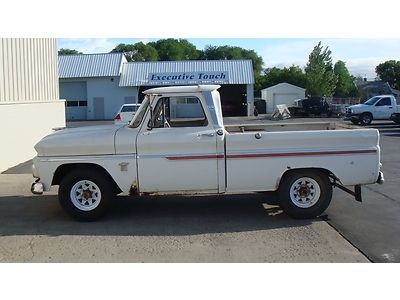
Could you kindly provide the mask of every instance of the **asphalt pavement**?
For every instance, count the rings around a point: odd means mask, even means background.
[[[349,241],[363,253],[373,262],[400,262],[400,151],[400,126],[390,122],[376,121],[367,127],[376,128],[381,132],[381,140],[380,138],[382,168],[385,178],[385,182],[382,186],[377,184],[365,186],[362,189],[363,203],[355,202],[352,197],[338,189],[334,190],[333,198],[324,218],[332,226]]]

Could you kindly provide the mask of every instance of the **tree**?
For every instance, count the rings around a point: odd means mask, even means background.
[[[337,82],[336,87],[334,92],[334,96],[337,97],[343,98],[348,97],[352,97],[357,96],[358,92],[357,88],[354,82],[354,77],[351,76],[345,64],[345,62],[339,60],[335,63],[334,68],[334,74],[335,74],[337,78]]]
[[[124,53],[126,58],[128,62],[132,61],[132,58],[134,49],[134,45],[133,44],[129,44],[119,43],[115,48],[110,51],[110,53]]]
[[[262,68],[263,66],[263,62],[262,57],[257,54],[254,50],[250,50],[244,49],[240,47],[228,46],[229,45],[221,46],[215,46],[207,45],[203,52],[203,59],[208,60],[223,60],[244,59],[248,59],[252,60],[254,75],[256,79],[261,75]]]
[[[378,65],[375,70],[379,78],[383,81],[387,81],[392,88],[396,89],[400,89],[400,61],[390,60],[385,62]]]
[[[151,46],[156,49],[160,61],[169,61],[190,60],[194,60],[198,59],[201,54],[196,48],[196,47],[185,39],[175,39],[169,38],[171,39],[163,39],[153,42],[147,44]]]
[[[62,48],[59,50],[58,51],[58,55],[69,55],[78,54],[82,54],[82,52],[80,52],[74,49],[70,49]]]
[[[137,42],[139,43],[131,44],[124,44],[122,43],[117,45],[111,52],[112,53],[124,53],[126,58],[129,62],[134,61],[157,61],[158,59],[158,54],[156,49],[150,45],[149,44],[145,44],[142,42]]]
[[[289,67],[285,67],[282,69],[275,67],[268,69],[264,70],[264,75],[261,75],[259,79],[256,81],[255,88],[257,92],[262,89],[284,82],[292,84],[301,87],[306,88],[306,78],[305,74],[299,66],[293,65]]]
[[[158,59],[158,54],[156,49],[150,45],[145,44],[141,42],[137,43],[133,45],[132,57],[132,61],[157,61]]]
[[[306,79],[306,90],[308,95],[315,96],[332,96],[336,88],[337,78],[333,71],[332,64],[331,52],[327,46],[324,51],[320,41],[314,48],[312,52],[310,53],[308,62],[305,69]]]

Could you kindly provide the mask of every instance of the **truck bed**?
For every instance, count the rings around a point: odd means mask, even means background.
[[[244,191],[249,185],[253,191],[270,190],[275,190],[278,185],[280,176],[287,170],[301,168],[313,168],[317,166],[322,169],[328,170],[341,180],[344,185],[365,184],[374,183],[378,177],[379,167],[379,132],[375,129],[368,129],[332,122],[321,122],[317,123],[293,123],[237,125],[229,125],[225,127],[227,132],[226,136],[227,186],[227,191]]]
[[[353,126],[341,123],[331,122],[322,122],[302,123],[274,123],[252,124],[243,124],[225,125],[226,131],[231,134],[249,132],[257,132],[261,131],[268,132],[293,131],[300,131],[323,130],[350,129],[357,128]]]

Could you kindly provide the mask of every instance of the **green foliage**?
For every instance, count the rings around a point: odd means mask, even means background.
[[[143,42],[139,42],[135,44],[134,43],[132,58],[133,61],[157,61],[158,59],[158,54],[156,49],[150,45],[142,43]]]
[[[59,50],[58,51],[58,55],[70,55],[77,54],[81,54],[83,53],[73,49],[68,49],[62,48]]]
[[[248,59],[252,60],[254,74],[256,79],[261,75],[263,63],[262,57],[257,54],[254,50],[249,50],[239,47],[224,45],[226,46],[213,46],[209,45],[205,47],[203,54],[203,59],[208,60],[221,60]]]
[[[198,59],[200,54],[194,45],[189,42],[185,39],[175,39],[169,38],[171,39],[162,39],[155,42],[152,42],[147,45],[149,45],[156,49],[160,61],[171,61],[190,60],[194,60]]]
[[[142,43],[143,42],[137,42],[139,43],[131,44],[124,44],[122,43],[116,46],[111,52],[114,53],[121,53],[121,52],[125,54],[125,56],[129,62],[134,61],[154,61],[158,60],[158,54],[156,49],[150,45]]]
[[[261,80],[262,84],[261,89],[263,89],[284,82],[292,84],[301,87],[305,88],[306,84],[306,79],[305,74],[302,69],[298,66],[293,65],[289,68],[285,67],[282,69],[275,67],[265,70]]]
[[[396,89],[400,89],[400,61],[390,60],[385,62],[378,65],[375,70],[379,78],[383,81],[387,81],[392,88]]]
[[[337,78],[333,70],[332,63],[331,52],[327,46],[324,51],[320,41],[317,46],[316,45],[311,53],[310,53],[308,62],[305,69],[306,77],[306,91],[308,95],[315,96],[332,96],[336,88]]]
[[[335,74],[337,78],[337,82],[336,87],[334,92],[334,96],[339,98],[354,97],[358,96],[358,90],[354,82],[355,78],[351,76],[345,64],[345,62],[339,60],[335,63],[334,68],[334,74]]]

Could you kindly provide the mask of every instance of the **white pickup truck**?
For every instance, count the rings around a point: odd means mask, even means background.
[[[76,128],[59,130],[43,138],[35,147],[37,154],[33,161],[33,176],[38,179],[31,186],[32,193],[39,194],[49,190],[52,185],[59,185],[59,202],[66,212],[78,220],[95,220],[103,216],[114,196],[120,193],[144,195],[153,194],[216,194],[279,191],[279,204],[288,215],[297,218],[312,218],[321,214],[328,206],[331,200],[333,185],[355,195],[357,201],[361,201],[361,184],[383,183],[383,175],[380,169],[379,132],[375,129],[355,129],[339,128],[333,123],[236,125],[224,126],[218,89],[217,85],[154,88],[145,91],[146,97],[130,124],[122,126],[111,125]],[[354,192],[344,186],[355,186]]]
[[[365,102],[361,104],[353,105],[346,108],[346,115],[345,120],[350,120],[354,124],[368,125],[374,120],[392,120],[396,122],[393,118],[394,115],[400,113],[400,107],[397,103],[396,98],[392,95],[379,95],[371,98]]]

